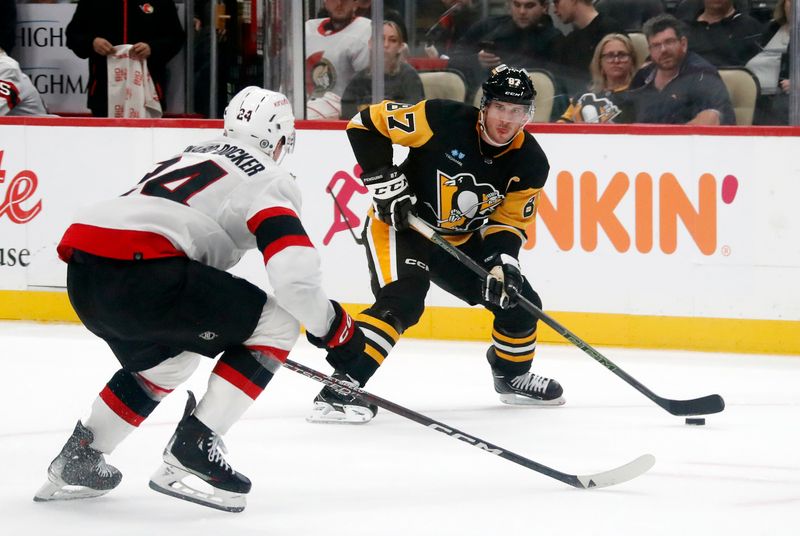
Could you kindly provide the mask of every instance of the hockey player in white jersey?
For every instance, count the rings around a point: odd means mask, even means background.
[[[280,93],[249,86],[234,97],[224,112],[224,136],[191,146],[173,158],[160,162],[131,190],[121,196],[84,209],[66,231],[57,249],[60,257],[68,263],[67,288],[70,300],[84,326],[107,342],[121,366],[94,401],[88,418],[79,420],[71,437],[48,468],[48,480],[34,496],[39,501],[92,497],[104,494],[120,484],[121,472],[104,460],[155,408],[161,400],[192,374],[202,356],[213,358],[222,353],[209,378],[207,391],[196,406],[191,392],[183,419],[163,452],[163,465],[153,474],[149,486],[157,491],[225,511],[243,511],[252,482],[225,461],[222,437],[256,399],[286,359],[304,323],[311,341],[321,347],[362,351],[365,337],[340,305],[327,297],[321,286],[320,259],[300,221],[301,194],[292,176],[277,165],[285,153],[292,151],[295,137],[294,120],[289,101]],[[260,249],[274,296],[224,271],[237,263],[247,250]],[[212,494],[196,489],[182,479],[194,474],[212,486]]]
[[[307,119],[339,119],[341,111],[341,97],[348,84],[355,74],[369,66],[369,42],[371,35],[371,23],[369,19],[355,16],[356,0],[325,0],[324,4],[330,16],[326,18],[321,18],[308,20],[305,25],[306,73],[306,85],[309,98],[307,105]]]
[[[29,78],[21,69],[18,62],[9,56],[4,50],[0,47],[0,116],[48,115],[42,98]]]

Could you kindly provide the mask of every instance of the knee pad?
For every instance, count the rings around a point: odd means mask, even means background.
[[[283,355],[283,359],[294,346],[300,334],[300,325],[298,321],[278,304],[274,298],[269,297],[263,308],[262,313],[256,327],[253,332],[243,345],[249,348],[265,348],[274,349],[275,353]]]
[[[425,298],[430,287],[430,282],[427,278],[409,277],[392,282],[381,289],[373,306],[366,310],[365,313],[392,324],[400,334],[418,322],[424,310],[425,304]]]
[[[151,397],[160,400],[185,381],[194,373],[199,364],[201,355],[191,352],[182,352],[176,356],[166,360],[151,368],[135,373],[142,388],[146,390]]]

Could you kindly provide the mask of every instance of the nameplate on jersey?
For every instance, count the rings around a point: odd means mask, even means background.
[[[186,153],[198,153],[220,155],[227,158],[238,168],[248,176],[252,176],[262,171],[267,168],[260,161],[245,150],[235,145],[227,144],[210,144],[206,145],[190,146],[183,151]]]

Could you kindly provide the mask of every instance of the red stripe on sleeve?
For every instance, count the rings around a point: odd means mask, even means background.
[[[292,235],[290,236],[286,236],[273,242],[266,247],[263,254],[264,260],[265,266],[273,256],[288,247],[294,246],[309,247],[313,248],[314,247],[307,235]]]
[[[238,371],[220,360],[213,369],[213,373],[225,380],[243,392],[248,396],[254,400],[260,395],[263,389],[252,382]]]
[[[263,221],[270,218],[278,216],[290,216],[299,219],[298,215],[291,209],[283,207],[274,207],[259,211],[252,217],[248,220],[247,225],[250,232],[254,234]]]
[[[120,399],[111,390],[107,385],[99,394],[100,397],[113,412],[130,425],[137,427],[144,421],[145,417],[138,414],[129,407]]]

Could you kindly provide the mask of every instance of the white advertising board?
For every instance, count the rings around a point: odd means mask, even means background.
[[[794,207],[800,195],[800,165],[785,157],[800,149],[799,137],[699,136],[545,133],[536,135],[551,161],[551,173],[540,203],[536,228],[529,229],[530,238],[521,256],[523,269],[549,310],[735,319],[800,320],[800,214]],[[217,134],[216,129],[176,128],[87,127],[73,121],[72,126],[0,124],[0,148],[5,179],[0,185],[0,248],[29,251],[27,267],[0,266],[0,291],[64,286],[65,269],[53,249],[79,206],[123,193],[150,169],[152,162],[168,157],[185,146]],[[356,245],[327,189],[331,189],[354,226],[361,224],[370,199],[356,178],[354,158],[342,130],[299,129],[296,151],[285,162],[303,186],[305,226],[323,258],[326,288],[345,303],[371,303],[364,251]],[[266,283],[258,254],[253,254],[234,270],[257,283]],[[428,305],[459,306],[465,305],[437,289],[430,294]],[[29,213],[40,203],[40,211],[23,223],[12,222],[10,206]],[[37,179],[26,186],[12,180],[22,173]]]

